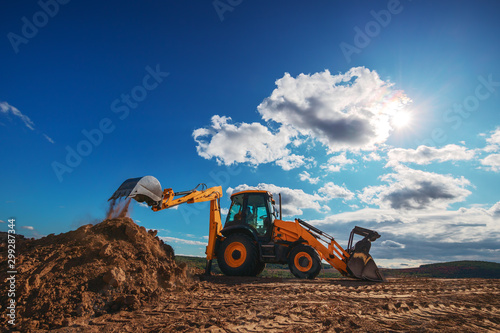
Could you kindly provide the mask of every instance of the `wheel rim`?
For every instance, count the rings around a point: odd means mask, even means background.
[[[298,252],[294,259],[294,264],[297,269],[302,272],[306,272],[310,270],[312,268],[313,262],[312,257],[306,252]]]
[[[241,243],[239,242],[234,242],[230,244],[229,244],[224,253],[224,257],[225,261],[230,267],[235,268],[239,267],[245,262],[247,255],[246,247]]]

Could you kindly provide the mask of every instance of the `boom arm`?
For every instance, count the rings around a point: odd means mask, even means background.
[[[159,204],[152,207],[152,211],[157,211],[169,208],[171,208],[184,203],[188,203],[190,204],[199,202],[212,201],[218,199],[222,197],[222,190],[221,186],[215,186],[207,189],[205,184],[199,184],[192,190],[179,192],[175,192],[170,188],[163,190],[163,196],[161,201]],[[182,196],[182,197],[175,199],[176,196]],[[197,189],[202,186],[201,190]]]
[[[204,184],[200,184],[191,191],[175,192],[170,188],[163,191],[163,197],[161,201],[157,206],[153,206],[151,210],[157,211],[177,206],[184,203],[192,204],[193,203],[210,201],[209,237],[208,244],[206,249],[207,261],[207,273],[210,269],[211,262],[215,257],[215,248],[217,236],[221,236],[222,226],[220,208],[220,199],[222,196],[222,190],[221,186],[217,186],[203,189]],[[202,190],[198,190],[196,189],[202,185]],[[182,196],[182,197],[175,199],[176,196]]]
[[[116,200],[125,197],[132,198],[140,202],[145,202],[150,206],[153,211],[157,211],[177,206],[184,203],[192,204],[193,203],[210,201],[209,239],[206,250],[207,258],[207,274],[210,270],[211,262],[215,257],[215,247],[217,238],[221,235],[222,226],[220,210],[220,199],[222,196],[222,186],[216,186],[207,188],[205,184],[198,184],[193,190],[179,192],[175,192],[170,188],[161,191],[162,187],[157,179],[151,176],[144,176],[146,177],[133,178],[126,180],[111,197],[109,200]],[[201,186],[200,190],[197,189]]]

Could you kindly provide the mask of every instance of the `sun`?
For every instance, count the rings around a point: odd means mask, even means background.
[[[405,111],[400,111],[396,113],[395,113],[391,120],[393,125],[397,128],[403,128],[408,126],[411,122],[412,118],[410,113]]]

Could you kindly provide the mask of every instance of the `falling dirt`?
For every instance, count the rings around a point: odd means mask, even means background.
[[[130,209],[131,198],[122,198],[124,197],[117,199],[112,199],[109,204],[109,207],[106,213],[106,220],[109,219],[119,218],[130,217],[130,213],[131,207]]]
[[[85,225],[74,231],[57,235],[52,235],[36,240],[18,240],[17,244],[17,311],[16,328],[22,331],[37,329],[50,329],[73,325],[81,321],[120,311],[134,311],[156,300],[167,291],[186,289],[191,284],[186,265],[176,265],[172,248],[156,237],[156,232],[140,227],[128,218],[106,220],[96,225]],[[1,247],[0,252],[3,266],[0,275],[2,290],[6,290],[6,247]],[[6,293],[2,292],[0,296],[0,305],[3,314],[8,300]],[[0,319],[0,329],[7,327],[7,317],[3,315]]]

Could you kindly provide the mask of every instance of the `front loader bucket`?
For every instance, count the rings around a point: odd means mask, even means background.
[[[376,231],[356,226],[351,232],[348,245],[349,258],[347,260],[347,268],[348,276],[360,279],[379,282],[386,282],[386,280],[383,276],[369,253],[371,246],[371,242],[381,237]],[[364,238],[358,242],[351,248],[355,234],[363,236]]]
[[[146,202],[148,206],[153,206],[158,204],[162,199],[163,192],[159,181],[155,177],[151,176],[147,176],[143,177],[127,179],[121,185],[110,198],[109,200],[114,200],[118,199],[122,197],[127,197],[132,198],[139,202]]]
[[[347,265],[348,271],[353,277],[365,280],[380,282],[386,282],[386,280],[380,272],[371,255],[363,252],[354,252],[349,259]]]

